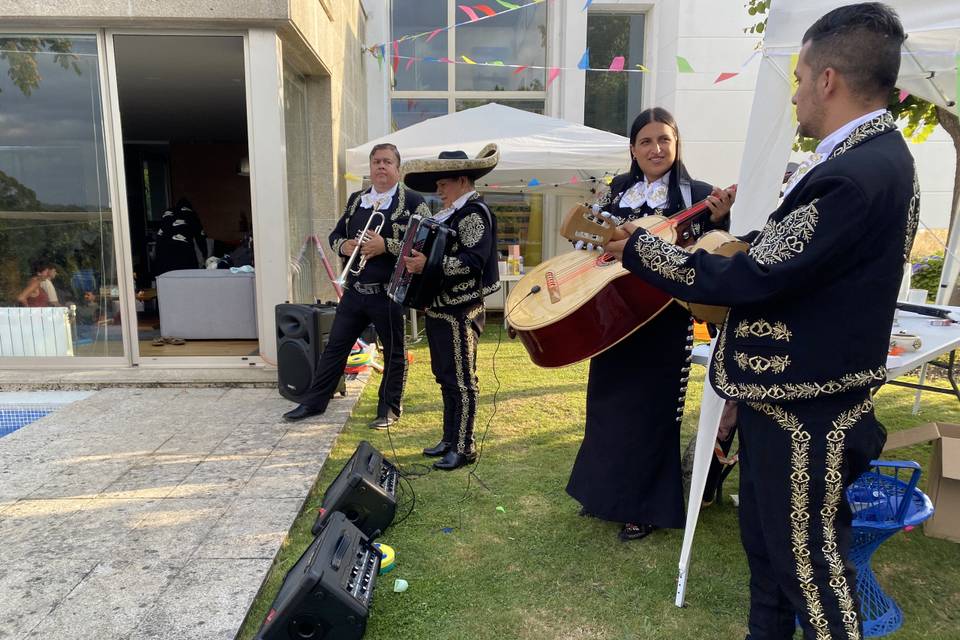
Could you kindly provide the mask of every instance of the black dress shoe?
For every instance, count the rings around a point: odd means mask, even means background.
[[[440,441],[435,446],[423,449],[423,455],[431,457],[437,457],[445,455],[450,450],[451,446],[450,442]]]
[[[312,416],[323,414],[326,409],[315,408],[304,404],[300,404],[294,409],[283,414],[283,418],[285,421],[292,422],[299,421]]]
[[[432,467],[443,470],[451,470],[456,469],[471,463],[475,462],[477,457],[475,452],[471,452],[466,454],[461,454],[451,449],[444,456],[441,460],[434,463]]]
[[[646,537],[656,530],[657,530],[657,526],[646,524],[641,524],[625,523],[617,536],[623,541],[637,540]]]

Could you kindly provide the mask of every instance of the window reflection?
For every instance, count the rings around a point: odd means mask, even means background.
[[[116,277],[111,210],[106,169],[96,37],[92,36],[0,35],[0,356],[8,356],[123,355],[118,283]]]
[[[392,126],[394,131],[413,125],[438,116],[446,115],[448,111],[448,103],[446,99],[397,98],[396,98],[392,102],[391,108]]]
[[[627,136],[633,119],[642,109],[642,73],[619,73],[587,72],[585,86],[584,125]],[[637,64],[643,64],[644,32],[644,15],[595,12],[589,14],[587,26],[587,45],[590,51],[591,67],[607,68],[615,56],[626,56],[626,69],[635,69]]]
[[[438,60],[448,55],[448,33],[444,29],[431,38],[427,36],[398,42],[397,46],[401,57],[395,77],[396,81],[395,90],[443,91],[448,89],[447,64],[435,62],[425,62],[424,58],[433,58]],[[393,4],[391,31],[393,40],[399,40],[406,36],[421,34],[447,27],[447,0],[396,0]],[[416,58],[413,62],[408,62],[412,58]],[[388,59],[392,53],[388,51]]]
[[[499,62],[515,65],[545,66],[547,30],[546,25],[546,2],[537,6],[504,13],[457,29],[456,38],[456,59],[461,60],[464,55],[476,62],[490,63]],[[456,90],[461,91],[545,91],[546,69],[528,69],[517,74],[515,68],[483,65],[458,64],[456,71]],[[463,14],[458,12],[458,20],[463,20]]]

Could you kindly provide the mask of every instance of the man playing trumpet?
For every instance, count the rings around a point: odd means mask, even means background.
[[[421,195],[400,186],[400,153],[393,144],[378,144],[371,149],[369,164],[371,187],[351,194],[344,213],[329,237],[330,246],[346,261],[352,256],[350,273],[345,273],[344,290],[329,338],[315,373],[313,384],[299,406],[283,415],[286,421],[297,421],[324,412],[344,370],[349,355],[358,337],[372,321],[384,348],[385,368],[380,387],[377,417],[369,426],[373,428],[386,428],[398,419],[402,410],[401,401],[406,373],[406,360],[404,352],[404,325],[401,307],[386,295],[387,284],[394,270],[409,217],[414,211],[428,217],[430,213]]]

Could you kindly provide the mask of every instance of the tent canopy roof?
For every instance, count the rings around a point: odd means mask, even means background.
[[[898,87],[942,107],[950,107],[957,98],[957,57],[960,53],[960,11],[956,0],[886,0],[887,4],[896,10],[909,37],[904,45]],[[805,0],[801,2],[786,2],[781,0],[772,4],[764,37],[764,50],[770,56],[790,55],[799,51],[804,33],[820,17],[844,3],[836,0]]]
[[[346,153],[347,171],[358,176],[367,176],[369,151],[376,144],[388,142],[397,146],[404,161],[425,158],[436,158],[441,151],[462,150],[472,157],[491,141],[500,147],[500,161],[496,169],[481,181],[488,184],[523,185],[535,177],[546,189],[557,183],[567,183],[575,176],[579,184],[564,184],[561,188],[578,191],[584,188],[583,182],[592,178],[624,171],[629,163],[629,141],[626,137],[559,119],[536,114],[494,103],[484,105],[422,122],[350,149]]]

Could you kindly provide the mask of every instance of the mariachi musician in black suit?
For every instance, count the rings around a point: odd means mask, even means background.
[[[587,384],[585,434],[565,490],[581,504],[580,514],[623,524],[618,537],[624,541],[642,539],[659,528],[683,528],[684,508],[680,454],[680,429],[690,368],[693,328],[689,311],[672,302],[647,323],[610,348],[591,359]],[[691,178],[683,162],[679,129],[674,117],[663,108],[651,108],[640,113],[630,127],[631,170],[613,178],[609,191],[598,198],[601,214],[620,224],[650,215],[671,216],[705,199],[709,208],[682,231],[690,241],[715,228],[727,228],[733,194]]]
[[[479,398],[476,364],[478,340],[484,325],[484,297],[499,289],[496,217],[473,187],[475,180],[493,170],[500,158],[496,145],[489,144],[472,160],[464,151],[442,152],[436,160],[413,160],[404,165],[404,181],[412,188],[425,193],[438,192],[444,208],[432,217],[458,233],[444,258],[442,291],[426,312],[426,326],[433,373],[441,389],[444,409],[442,438],[438,444],[423,451],[426,456],[443,457],[433,465],[439,469],[452,470],[474,461],[476,457],[473,433]],[[424,254],[414,251],[411,257],[403,257],[410,272],[421,273],[426,263]]]
[[[730,307],[713,355],[709,378],[720,396],[736,403],[741,441],[740,525],[751,574],[750,638],[792,639],[797,618],[807,639],[862,638],[855,570],[848,557],[851,515],[844,491],[881,451],[886,432],[875,417],[870,388],[886,382],[885,365],[899,284],[918,223],[919,193],[913,159],[886,106],[898,77],[904,32],[896,13],[880,3],[841,6],[822,17],[806,32],[796,72],[798,87],[794,96],[801,135],[821,139],[818,151],[789,181],[783,201],[759,232],[748,234],[749,250],[731,257],[687,252],[639,229],[606,247],[633,273],[681,299]]]
[[[375,232],[376,225],[372,223],[358,251],[367,261],[359,274],[348,277],[331,332],[310,388],[296,408],[284,414],[286,421],[295,421],[323,413],[339,382],[352,349],[359,336],[372,322],[384,347],[385,367],[379,390],[377,415],[370,428],[387,428],[398,419],[402,411],[401,403],[406,373],[406,361],[404,345],[404,321],[401,307],[387,296],[386,285],[394,270],[409,216],[414,212],[429,216],[429,210],[421,196],[400,184],[400,153],[394,145],[386,143],[373,146],[370,155],[370,187],[349,196],[345,212],[329,237],[330,246],[345,261],[357,248],[359,235],[375,211],[385,216],[380,233]],[[358,257],[351,268],[357,267]]]

